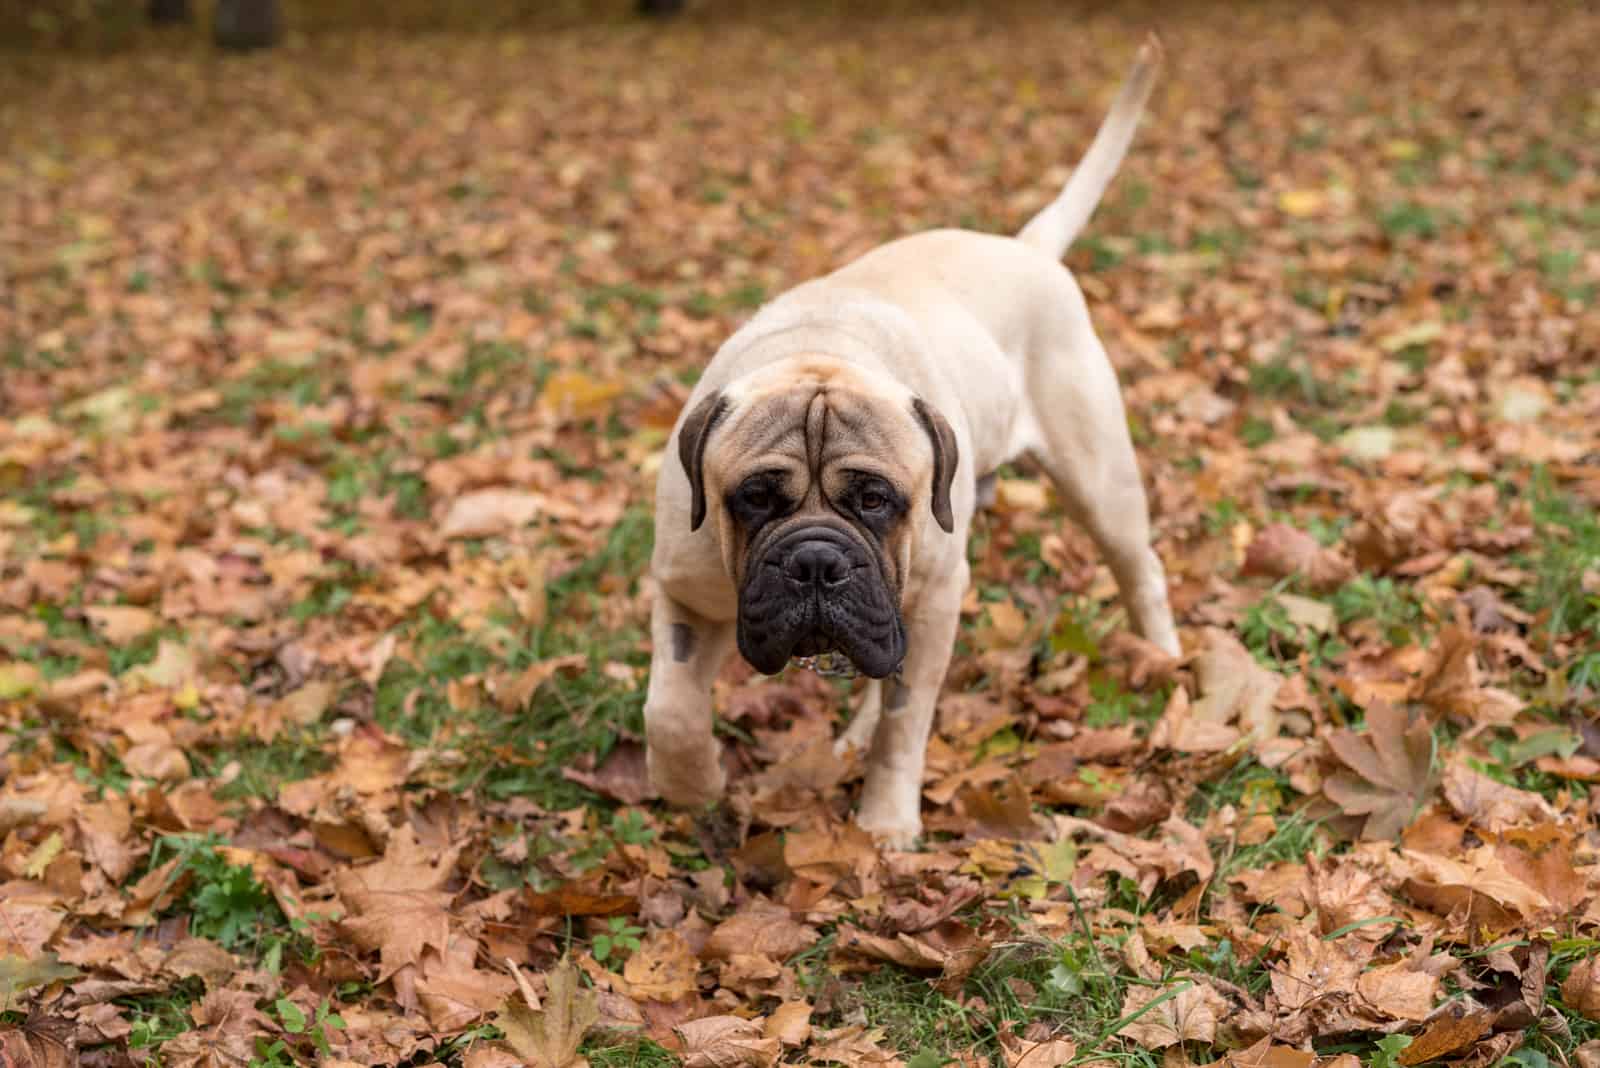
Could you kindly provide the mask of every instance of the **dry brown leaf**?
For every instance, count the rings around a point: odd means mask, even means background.
[[[1078,1049],[1074,1043],[1065,1039],[1052,1038],[1041,1041],[1032,1041],[1008,1031],[1001,1031],[998,1037],[1005,1068],[1062,1068],[1075,1058]]]
[[[1308,1050],[1302,1050],[1287,1046],[1273,1044],[1270,1037],[1263,1037],[1250,1047],[1232,1052],[1225,1058],[1228,1068],[1316,1068],[1318,1061],[1316,1054]]]
[[[1426,1020],[1432,1012],[1439,989],[1438,977],[1416,969],[1409,960],[1397,963],[1375,966],[1364,971],[1356,980],[1356,990],[1367,1003],[1368,1010],[1382,1018],[1398,1019],[1419,1023]]]
[[[1146,1049],[1162,1049],[1185,1041],[1210,1042],[1215,1041],[1218,1022],[1229,1013],[1229,1003],[1214,987],[1204,982],[1189,981],[1189,985],[1161,987],[1130,986],[1121,1007],[1121,1016],[1126,1017],[1151,1007],[1136,1019],[1122,1026],[1116,1033],[1130,1038]]]
[[[1416,1065],[1439,1059],[1461,1050],[1475,1042],[1488,1031],[1493,1022],[1493,1014],[1486,1012],[1472,1012],[1462,1016],[1443,1016],[1432,1021],[1397,1057],[1398,1063],[1408,1066]]]
[[[522,491],[503,489],[487,489],[463,495],[453,502],[441,525],[441,536],[454,539],[491,537],[507,533],[524,525],[540,513],[543,502],[539,495]]]
[[[701,954],[703,958],[713,960],[728,959],[735,954],[760,954],[782,960],[814,944],[820,935],[815,927],[794,921],[786,910],[766,904],[756,904],[723,921],[712,931]]]
[[[1600,956],[1592,956],[1575,963],[1560,989],[1562,1000],[1566,1007],[1575,1011],[1592,1020],[1600,1021]]]
[[[535,1068],[587,1068],[588,1060],[577,1053],[586,1033],[600,1016],[594,992],[583,988],[576,968],[564,957],[546,976],[547,994],[540,1009],[532,1009],[519,993],[508,996],[495,1021],[505,1034],[506,1042]]]
[[[1260,740],[1277,735],[1278,721],[1273,701],[1283,680],[1281,676],[1260,666],[1246,648],[1228,632],[1215,628],[1207,628],[1203,650],[1194,662],[1201,695],[1193,705],[1193,717],[1199,721],[1222,724],[1235,724],[1244,733]]]
[[[1288,524],[1272,523],[1262,528],[1247,547],[1240,574],[1248,576],[1255,575],[1278,579],[1301,574],[1313,589],[1326,592],[1335,589],[1351,579],[1355,573],[1353,565],[1336,550],[1323,547],[1310,535]]]
[[[638,805],[657,796],[649,781],[646,769],[644,748],[640,743],[623,741],[617,744],[598,767],[564,767],[561,772],[564,777],[602,795],[629,805]],[[592,766],[592,754],[586,754],[579,760],[588,760]]]
[[[782,1046],[778,1038],[767,1036],[759,1022],[729,1015],[702,1018],[679,1025],[674,1030],[682,1043],[683,1065],[687,1068],[772,1068],[780,1058]]]
[[[1325,793],[1348,814],[1366,817],[1361,836],[1367,840],[1393,839],[1412,819],[1423,801],[1432,792],[1433,737],[1425,721],[1408,722],[1404,710],[1380,702],[1368,710],[1366,732],[1359,734],[1346,728],[1329,732],[1326,745],[1348,767],[1328,777],[1323,784]]]
[[[646,935],[639,949],[630,955],[624,966],[623,977],[627,984],[627,991],[631,996],[659,1001],[674,1001],[695,990],[699,962],[682,936],[673,930],[655,930]]]
[[[850,1025],[818,1033],[807,1053],[811,1063],[834,1063],[843,1065],[847,1068],[904,1068],[904,1063],[892,1052],[879,1045],[885,1036],[881,1028],[869,1029],[861,1025]]]
[[[84,608],[84,615],[96,631],[109,642],[116,645],[125,645],[133,642],[161,626],[160,618],[148,609],[125,605],[108,605],[104,606],[88,606]]]
[[[404,825],[392,834],[383,858],[375,863],[338,872],[332,882],[349,913],[339,924],[360,947],[381,953],[380,981],[394,974],[400,967],[416,963],[426,947],[445,952],[449,938],[451,893],[444,891],[462,847],[457,845],[440,850],[422,848],[410,826]]]
[[[767,1037],[778,1039],[784,1046],[797,1048],[805,1045],[811,1036],[812,1030],[810,1020],[813,1010],[812,1004],[805,1001],[790,1001],[780,1005],[765,1019],[764,1032]]]

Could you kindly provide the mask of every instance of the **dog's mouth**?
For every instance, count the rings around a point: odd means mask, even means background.
[[[740,592],[737,633],[740,652],[760,672],[776,675],[791,659],[842,655],[863,675],[883,679],[897,672],[905,654],[905,637],[896,598],[872,549],[859,536],[833,526],[809,525],[782,532],[761,548],[749,569]]]

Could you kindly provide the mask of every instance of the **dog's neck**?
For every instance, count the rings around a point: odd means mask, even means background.
[[[803,353],[823,353],[882,372],[885,356],[905,348],[908,338],[896,335],[897,318],[905,318],[904,312],[893,305],[863,294],[859,299],[830,299],[826,304],[784,300],[765,307],[739,331],[740,348],[744,356],[765,363]]]

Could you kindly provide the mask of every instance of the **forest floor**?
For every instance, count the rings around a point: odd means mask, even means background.
[[[785,8],[720,18],[710,5],[674,22],[481,35],[322,34],[244,58],[165,41],[112,56],[31,57],[0,65],[0,1065],[376,1065],[937,1065],[1293,1068],[1600,1065],[1600,99],[1593,73],[1600,12],[1572,5],[1049,5],[872,18]],[[890,237],[933,225],[1013,232],[1070,173],[1146,30],[1159,29],[1169,57],[1128,163],[1069,259],[1121,376],[1187,655],[1175,663],[1132,636],[1097,553],[1030,470],[1008,470],[971,543],[974,583],[929,755],[921,850],[883,853],[849,823],[861,769],[830,756],[850,686],[793,668],[772,680],[733,664],[716,687],[731,795],[714,813],[674,812],[647,796],[640,749],[653,477],[690,383],[717,343],[765,299]]]

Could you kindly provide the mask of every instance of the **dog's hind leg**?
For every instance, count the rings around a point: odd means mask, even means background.
[[[1057,486],[1069,515],[1091,535],[1109,565],[1135,629],[1144,637],[1172,655],[1182,655],[1170,609],[1164,566],[1152,547],[1148,505],[1115,373],[1098,339],[1088,325],[1080,294],[1072,287],[1079,308],[1057,336],[1073,351],[1046,351],[1028,364],[1031,405],[1041,443],[1030,452]]]

